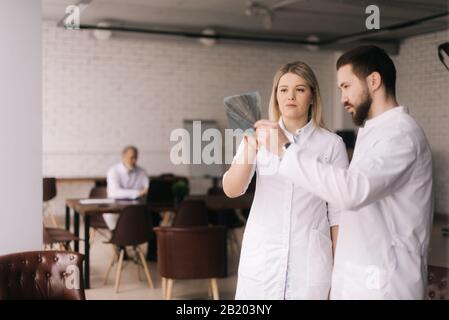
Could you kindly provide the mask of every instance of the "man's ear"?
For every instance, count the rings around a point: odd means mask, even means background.
[[[381,75],[377,72],[372,72],[367,78],[367,84],[370,89],[371,92],[373,92],[377,90],[381,87],[382,83]]]

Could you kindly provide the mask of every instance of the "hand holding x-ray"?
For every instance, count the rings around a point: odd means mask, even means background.
[[[231,128],[235,130],[240,129],[245,132],[252,131],[254,132],[254,125],[256,121],[260,120],[261,116],[261,98],[259,92],[249,92],[233,96],[225,97],[224,102],[229,123]]]

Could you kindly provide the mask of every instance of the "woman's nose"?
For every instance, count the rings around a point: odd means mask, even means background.
[[[295,98],[295,97],[294,93],[290,92],[292,93],[289,93],[288,98],[288,100],[294,100]]]

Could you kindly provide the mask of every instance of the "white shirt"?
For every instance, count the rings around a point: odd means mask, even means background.
[[[343,210],[340,217],[339,234],[334,266],[331,295],[331,299],[422,299],[426,296],[428,246],[432,221],[432,167],[431,152],[423,131],[409,114],[405,107],[398,106],[366,122],[364,127],[359,130],[353,158],[349,169],[343,169],[324,163],[312,152],[300,146],[291,146],[284,155],[279,170],[282,175],[303,188]]]
[[[294,185],[289,179],[279,175],[278,170],[280,158],[261,147],[258,151],[254,168],[257,174],[255,195],[244,234],[239,266],[236,299],[327,299],[331,280],[332,262],[332,245],[330,235],[330,226],[338,224],[338,212],[332,208],[327,210],[326,202],[302,188]],[[316,128],[311,121],[294,135],[287,132],[281,120],[279,124],[293,145],[305,146],[324,161],[340,167],[347,167],[348,163],[346,150],[340,137],[324,129]],[[241,143],[238,152],[244,152],[243,143]]]
[[[120,162],[109,169],[107,175],[107,193],[109,198],[124,199],[134,199],[138,198],[141,190],[149,187],[149,179],[144,169],[140,167],[136,166],[134,169],[130,170],[121,162]]]

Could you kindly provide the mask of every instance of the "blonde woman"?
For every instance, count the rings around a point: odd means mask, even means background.
[[[230,168],[223,177],[223,188],[228,197],[236,197],[244,193],[255,172],[257,172],[257,179],[255,195],[244,235],[239,266],[236,299],[327,299],[330,288],[334,251],[337,239],[339,213],[322,200],[279,175],[277,171],[281,158],[275,154],[270,152],[259,142],[264,132],[257,128],[257,137],[249,135],[244,136]],[[275,73],[269,108],[269,120],[261,120],[264,129],[269,126],[276,130],[282,130],[288,141],[281,146],[285,149],[292,143],[311,150],[320,156],[321,161],[343,167],[348,167],[347,153],[342,139],[325,128],[322,116],[322,107],[318,83],[314,74],[308,65],[302,62],[293,62],[283,66]]]

